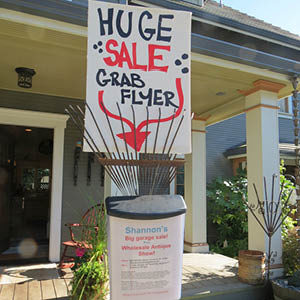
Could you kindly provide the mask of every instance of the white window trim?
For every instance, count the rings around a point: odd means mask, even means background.
[[[292,101],[292,97],[290,96],[287,97],[288,99],[288,112],[283,112],[279,110],[278,112],[278,116],[281,118],[288,119],[292,119],[293,112]],[[281,99],[280,100],[287,98],[286,97]]]
[[[23,110],[16,109],[0,108],[0,124],[9,125],[35,127],[54,129],[53,140],[53,151],[52,174],[51,202],[50,223],[49,252],[49,262],[58,262],[60,259],[61,235],[62,204],[63,176],[63,165],[64,143],[64,131],[66,127],[66,123],[69,117],[67,115]]]
[[[280,112],[278,114],[279,118],[288,119],[292,119],[292,113],[288,113]]]

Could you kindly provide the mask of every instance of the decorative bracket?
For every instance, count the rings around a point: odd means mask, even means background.
[[[74,163],[73,174],[73,178],[74,186],[77,186],[78,172],[78,161],[80,160],[81,148],[81,142],[77,142],[76,145],[74,152]]]
[[[88,153],[88,158],[87,173],[87,185],[90,186],[91,184],[91,168],[92,168],[91,164],[94,163],[94,156],[95,156],[93,152],[89,152],[91,153]]]

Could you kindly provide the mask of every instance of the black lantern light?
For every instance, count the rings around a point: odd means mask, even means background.
[[[37,73],[32,69],[23,67],[19,67],[14,70],[18,73],[18,86],[24,88],[31,88],[32,86],[32,77]]]

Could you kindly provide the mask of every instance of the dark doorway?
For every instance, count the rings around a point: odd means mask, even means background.
[[[48,256],[50,212],[51,186],[52,151],[53,145],[53,130],[41,128],[27,127],[4,125],[0,125],[0,264],[6,264],[10,262],[23,261],[46,260]]]

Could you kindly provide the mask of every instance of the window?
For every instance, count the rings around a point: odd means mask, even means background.
[[[278,101],[279,108],[279,112],[282,113],[292,114],[292,97],[290,96],[291,97],[287,97],[282,99]]]
[[[22,173],[22,184],[25,191],[35,191],[37,192],[48,191],[50,187],[50,169],[48,168],[43,169],[41,168],[23,168]]]
[[[179,195],[184,196],[184,166],[179,166],[177,170],[176,181],[176,189],[175,193]]]
[[[201,7],[204,6],[204,5],[207,0],[183,0],[186,2],[201,6]]]
[[[232,160],[233,175],[236,176],[237,174],[238,169],[239,169],[243,170],[247,168],[247,161],[246,157],[242,157],[240,158],[236,158]]]

